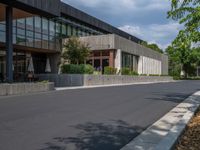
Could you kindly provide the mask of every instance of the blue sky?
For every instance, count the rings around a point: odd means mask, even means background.
[[[149,42],[150,43],[155,43],[159,45],[163,50],[167,47],[176,36],[181,26],[179,23],[173,21],[167,18],[167,11],[170,10],[170,0],[63,0],[64,2],[73,6],[83,11],[104,21],[112,25],[133,35]]]

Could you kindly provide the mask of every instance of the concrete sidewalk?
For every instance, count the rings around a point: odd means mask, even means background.
[[[188,123],[194,115],[200,105],[200,91],[195,93],[180,104],[151,126],[148,128],[138,136],[132,141],[120,150],[171,150],[174,146],[187,125]]]

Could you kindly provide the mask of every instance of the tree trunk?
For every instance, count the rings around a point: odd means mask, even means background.
[[[186,79],[188,76],[188,72],[187,65],[183,65],[183,68],[182,68],[184,72],[184,78]]]

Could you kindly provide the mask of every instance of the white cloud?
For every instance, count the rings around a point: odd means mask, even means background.
[[[148,10],[163,9],[167,9],[169,6],[169,1],[167,0],[61,0],[63,1],[70,4],[77,6],[79,5],[92,8],[97,8],[102,7],[100,8],[109,8],[109,10],[116,10],[115,14],[118,11],[122,12],[127,11],[131,9],[132,10],[137,11],[142,9],[143,10]],[[103,9],[101,10],[104,11]]]
[[[178,32],[182,27],[183,26],[178,23],[172,22],[170,22],[166,24],[154,24],[141,26],[131,25],[126,25],[118,28],[124,31],[140,38],[149,42],[150,43],[154,43],[158,44],[161,48],[165,49],[171,42],[176,36],[178,33]]]

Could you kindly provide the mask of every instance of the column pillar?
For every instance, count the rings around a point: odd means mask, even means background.
[[[7,82],[12,83],[13,81],[13,39],[12,30],[13,22],[12,24],[13,18],[13,8],[9,6],[7,6],[6,9],[6,78]]]
[[[110,52],[109,63],[109,65],[110,67],[114,67],[114,51],[112,49]]]
[[[121,68],[122,62],[122,53],[120,49],[118,49],[116,50],[115,61],[115,67],[117,70],[118,73],[120,71],[122,67]]]

